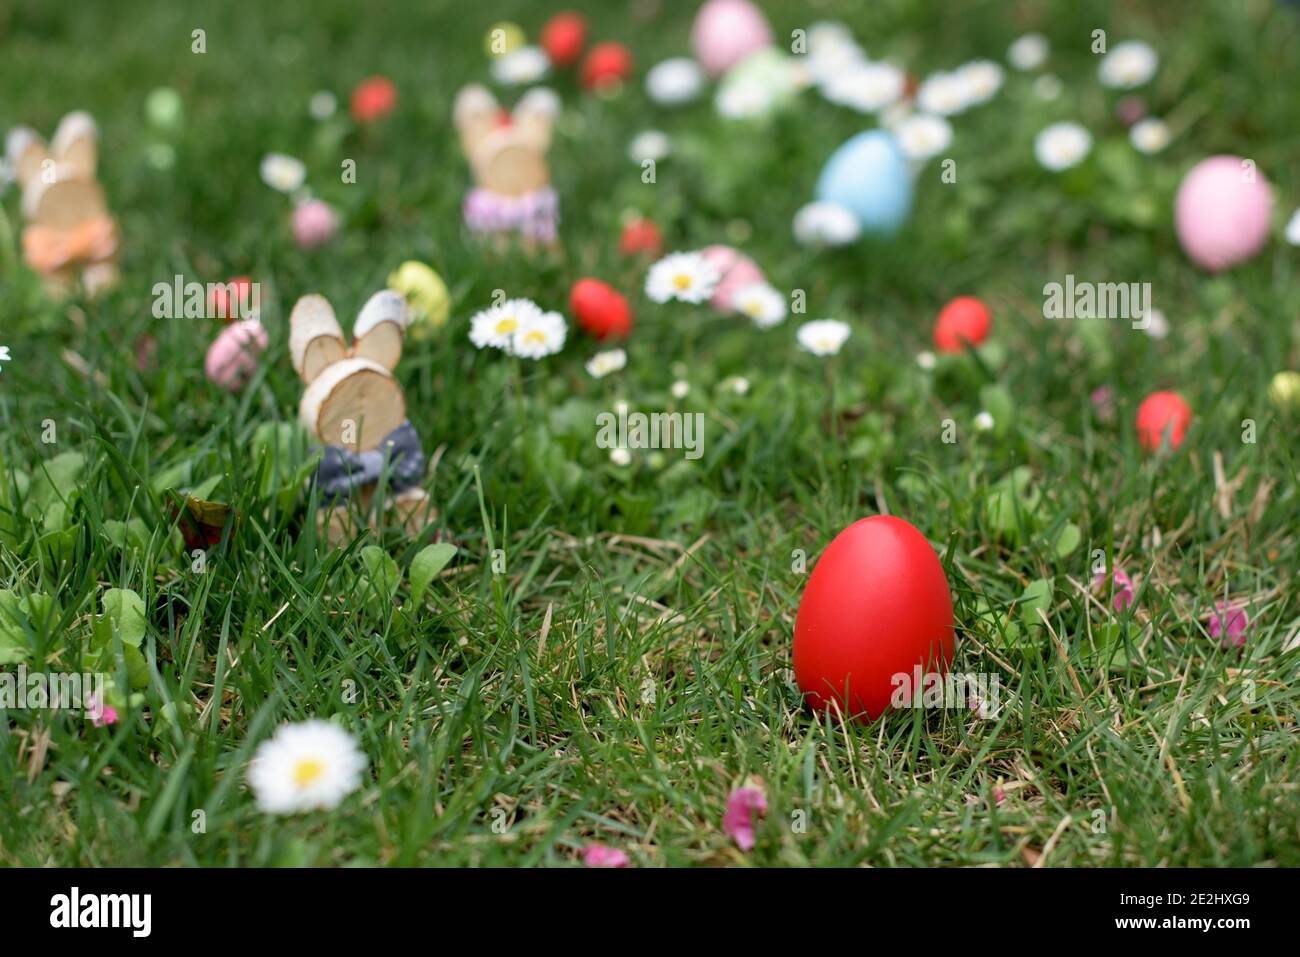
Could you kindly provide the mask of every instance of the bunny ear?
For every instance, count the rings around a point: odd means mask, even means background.
[[[500,114],[500,108],[496,99],[488,89],[478,84],[471,84],[461,89],[456,96],[453,109],[453,120],[459,132],[462,147],[467,156],[472,155],[484,137],[497,127]]]
[[[348,350],[332,307],[324,297],[317,294],[310,294],[299,298],[290,315],[290,353],[294,368],[304,382],[310,384],[327,368],[345,358]]]
[[[552,126],[561,106],[559,96],[552,90],[545,87],[535,87],[527,92],[516,106],[513,115],[514,126],[528,141],[540,151],[545,152],[550,146]]]
[[[406,301],[400,293],[391,289],[384,289],[371,296],[361,311],[353,329],[354,341],[352,355],[368,359],[389,370],[394,369],[400,359],[404,338],[404,330],[408,322]]]
[[[19,126],[10,130],[6,137],[5,146],[6,158],[15,172],[19,184],[25,189],[39,179],[43,162],[50,157],[45,143],[37,133],[29,127]]]
[[[66,166],[70,174],[88,178],[95,175],[98,157],[98,132],[94,121],[88,113],[77,111],[66,115],[61,121],[51,141],[50,151],[61,167]]]

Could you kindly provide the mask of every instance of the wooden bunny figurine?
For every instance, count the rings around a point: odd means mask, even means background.
[[[300,421],[310,435],[325,445],[316,476],[321,501],[328,509],[322,524],[331,543],[348,541],[355,531],[350,500],[357,499],[372,528],[378,516],[371,516],[372,497],[386,462],[388,467],[387,506],[395,509],[407,531],[414,533],[422,527],[427,495],[420,485],[426,464],[420,441],[406,415],[404,391],[391,372],[400,358],[408,319],[405,299],[396,290],[386,289],[376,293],[365,303],[354,325],[352,346],[347,345],[330,303],[317,293],[303,296],[296,302],[290,317],[290,354],[295,369],[306,386],[299,408]]]
[[[467,226],[474,231],[504,238],[516,231],[529,247],[537,243],[552,245],[557,240],[558,199],[551,185],[546,155],[550,145],[552,124],[559,107],[557,95],[543,87],[528,91],[511,114],[502,109],[490,91],[476,83],[460,90],[454,103],[454,121],[475,182],[464,201],[463,212]]]
[[[13,128],[6,140],[6,152],[22,190],[22,207],[27,224],[22,235],[24,257],[33,270],[42,275],[51,294],[61,297],[71,291],[78,278],[89,296],[117,281],[118,228],[108,212],[103,190],[97,179],[98,135],[93,119],[84,112],[72,112],[62,119],[49,146],[29,127]]]

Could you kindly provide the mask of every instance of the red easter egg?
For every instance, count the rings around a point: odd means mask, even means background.
[[[351,114],[358,123],[369,123],[387,115],[395,108],[397,97],[397,87],[388,77],[376,75],[363,80],[354,90],[350,102]]]
[[[211,289],[209,297],[209,310],[211,317],[223,320],[228,323],[237,318],[252,318],[252,316],[243,316],[239,315],[242,304],[250,303],[252,281],[250,276],[240,276],[227,280],[225,284],[214,285]],[[229,293],[229,287],[233,287],[238,300],[232,302]]]
[[[582,68],[582,83],[587,89],[597,90],[622,82],[631,74],[632,60],[630,52],[620,43],[608,41],[595,45],[588,53]]]
[[[990,332],[991,322],[989,310],[979,299],[971,296],[962,296],[954,299],[944,306],[937,319],[933,336],[936,347],[942,352],[962,352],[967,341],[973,346],[984,342]]]
[[[577,61],[585,44],[587,24],[584,18],[576,12],[566,11],[555,15],[544,25],[540,37],[540,44],[553,64],[559,67],[566,67]]]
[[[657,254],[662,247],[662,239],[659,229],[652,220],[642,218],[628,222],[623,227],[620,239],[620,251],[625,255],[635,255],[641,253]]]
[[[914,674],[944,676],[954,656],[954,619],[949,587],[935,550],[916,527],[897,517],[880,515],[858,520],[835,537],[815,565],[801,599],[794,628],[793,667],[800,688],[809,704],[820,711],[835,702],[847,713],[867,721],[887,711],[896,688],[915,685]]]
[[[1150,395],[1140,404],[1136,418],[1136,426],[1140,442],[1145,449],[1158,450],[1163,444],[1168,431],[1168,445],[1176,450],[1182,443],[1191,421],[1192,412],[1187,402],[1178,393],[1162,391]]]
[[[608,337],[625,337],[630,333],[632,324],[631,310],[626,298],[607,284],[594,278],[583,278],[574,283],[570,295],[570,307],[576,320],[581,327],[597,339],[604,339]]]

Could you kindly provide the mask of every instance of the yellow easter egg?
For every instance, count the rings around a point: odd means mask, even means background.
[[[1292,370],[1284,370],[1275,374],[1269,386],[1268,391],[1271,400],[1281,409],[1294,409],[1300,406],[1300,372]]]
[[[431,328],[440,328],[448,321],[450,308],[450,298],[448,289],[442,278],[429,266],[419,261],[409,260],[401,264],[388,278],[389,287],[402,293],[411,311],[411,321],[407,332],[417,339],[427,334]]]
[[[511,52],[523,46],[526,41],[525,33],[519,25],[508,21],[495,23],[488,31],[485,38],[485,49],[489,57],[497,57]]]

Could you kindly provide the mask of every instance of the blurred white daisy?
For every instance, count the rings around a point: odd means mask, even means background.
[[[1168,336],[1170,329],[1168,321],[1163,312],[1158,309],[1150,308],[1145,318],[1146,322],[1144,332],[1150,337],[1157,340],[1163,340]]]
[[[567,325],[563,317],[557,312],[542,312],[527,316],[521,320],[513,335],[510,351],[521,357],[536,360],[559,352],[563,347],[566,337]]]
[[[1084,127],[1072,122],[1060,122],[1051,125],[1040,132],[1035,140],[1034,149],[1037,160],[1045,168],[1051,171],[1061,171],[1079,164],[1091,150],[1092,136]]]
[[[490,347],[512,352],[514,344],[514,336],[524,322],[538,318],[543,312],[535,303],[526,299],[512,299],[474,314],[471,320],[470,340],[479,349]]]
[[[587,372],[594,378],[599,379],[625,368],[627,361],[627,354],[622,348],[597,352],[585,365]]]
[[[894,65],[882,62],[871,62],[841,71],[824,81],[821,88],[824,96],[832,102],[866,113],[877,112],[901,100],[905,89],[906,79],[904,72]]]
[[[1170,134],[1167,124],[1161,119],[1154,117],[1146,117],[1135,123],[1130,130],[1129,137],[1133,146],[1142,153],[1149,155],[1163,151],[1170,141]]]
[[[671,385],[670,392],[675,399],[683,399],[689,394],[690,388],[689,383],[683,380],[677,380]]]
[[[932,371],[936,365],[936,358],[933,352],[926,350],[917,353],[916,360],[918,367],[925,371]]]
[[[2,371],[2,364],[12,361],[9,346],[0,346],[0,371]]]
[[[729,119],[748,119],[763,116],[770,112],[774,104],[774,100],[771,90],[762,83],[732,83],[721,86],[715,99],[715,107],[720,116]]]
[[[982,104],[991,100],[1001,87],[1003,82],[1003,70],[998,64],[988,60],[972,61],[955,71],[958,80],[964,87],[965,98],[968,105]]]
[[[687,57],[674,57],[658,63],[648,71],[644,80],[647,94],[651,100],[661,105],[676,105],[689,102],[699,97],[704,85],[703,72],[695,60]]]
[[[974,417],[974,426],[976,430],[982,432],[989,431],[993,428],[995,424],[993,416],[987,410],[982,410]]]
[[[634,137],[629,147],[629,156],[634,162],[641,163],[646,160],[659,161],[667,157],[671,153],[672,143],[668,134],[658,130],[645,130]]]
[[[628,449],[624,447],[616,447],[610,451],[610,460],[615,466],[625,467],[631,463],[631,455]]]
[[[916,114],[902,121],[895,130],[895,135],[904,154],[911,160],[924,161],[946,150],[952,141],[952,128],[949,122],[942,117],[929,114]]]
[[[1013,68],[1022,71],[1028,71],[1036,69],[1044,63],[1049,53],[1049,43],[1045,36],[1039,33],[1027,33],[1018,38],[1010,46],[1007,53],[1008,61]]]
[[[837,354],[848,337],[851,330],[847,323],[832,319],[822,319],[804,323],[797,332],[797,339],[801,347],[814,355],[823,357]]]
[[[1045,102],[1050,102],[1056,100],[1063,90],[1063,83],[1055,74],[1045,74],[1036,79],[1033,86],[1034,95],[1039,99]]]
[[[331,722],[313,719],[281,726],[272,737],[258,747],[248,771],[248,782],[255,795],[259,809],[269,814],[290,814],[309,810],[334,808],[350,793],[360,786],[362,773],[367,763],[350,734]]]
[[[749,392],[750,386],[749,380],[743,376],[732,376],[724,379],[719,388],[730,391],[737,395],[743,396]]]
[[[1284,232],[1285,237],[1288,243],[1296,246],[1300,246],[1300,208],[1297,209],[1290,218]]]
[[[1158,67],[1159,59],[1155,49],[1143,41],[1132,40],[1121,42],[1105,54],[1098,68],[1099,81],[1108,88],[1130,89],[1144,85],[1153,77]]]
[[[645,292],[654,302],[665,303],[673,299],[693,303],[700,303],[709,299],[721,278],[718,268],[698,252],[681,252],[668,255],[652,265],[647,276]]]
[[[948,117],[961,112],[970,105],[968,85],[957,73],[939,72],[926,78],[921,84],[916,93],[916,104],[921,111]]]
[[[528,89],[520,99],[515,110],[516,114],[539,114],[549,116],[553,118],[559,116],[562,106],[561,99],[556,91],[546,86],[539,86]]]
[[[812,78],[817,84],[822,84],[867,62],[867,58],[848,30],[842,24],[822,22],[812,25],[807,32],[807,52],[803,57]]]
[[[793,219],[793,232],[796,239],[801,245],[840,246],[854,242],[861,234],[861,226],[855,215],[847,208],[831,202],[815,201],[800,208]]]
[[[299,160],[283,153],[269,153],[262,160],[260,166],[260,175],[265,184],[282,193],[292,194],[304,184],[306,176],[306,166]]]
[[[784,321],[787,315],[786,298],[768,283],[753,283],[744,286],[736,290],[732,297],[733,306],[736,311],[748,317],[760,328],[770,328]]]
[[[323,121],[332,117],[337,109],[337,99],[333,93],[325,89],[316,93],[311,97],[308,107],[310,116],[319,121]]]
[[[510,86],[527,85],[538,81],[545,76],[549,68],[549,59],[544,51],[536,46],[523,46],[493,58],[491,65],[491,73],[495,82]]]
[[[910,100],[904,100],[887,107],[879,113],[878,120],[881,127],[891,131],[896,131],[898,127],[914,113]]]

